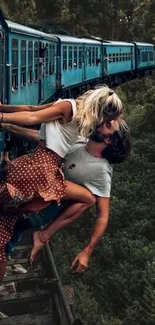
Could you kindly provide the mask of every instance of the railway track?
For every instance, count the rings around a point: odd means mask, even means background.
[[[63,325],[82,324],[79,319],[75,320],[73,309],[73,295],[66,297],[64,293],[64,289],[61,284],[56,268],[50,246],[46,245],[45,249],[39,256],[33,267],[28,266],[28,257],[30,250],[30,234],[23,239],[20,245],[16,247],[15,251],[13,252],[12,257],[8,262],[8,268],[7,273],[1,284],[0,301],[0,312],[6,314],[8,318],[2,318],[0,321],[0,325],[13,325],[17,324],[24,325]],[[17,273],[17,267],[19,264],[23,266],[26,271],[25,273]],[[8,290],[3,292],[3,287]]]

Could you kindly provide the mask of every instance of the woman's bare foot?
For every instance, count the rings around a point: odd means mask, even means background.
[[[37,231],[33,232],[33,245],[30,255],[29,262],[31,266],[34,261],[38,252],[44,247],[45,243],[41,241],[40,236],[40,231]]]

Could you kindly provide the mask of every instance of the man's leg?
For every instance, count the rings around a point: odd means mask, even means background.
[[[76,220],[87,210],[93,205],[81,203],[73,203],[63,211],[57,219],[49,224],[44,230],[39,231],[35,231],[33,234],[33,247],[31,251],[30,258],[30,264],[32,264],[36,256],[40,249],[42,249],[45,244],[48,243],[52,236],[58,231],[71,223]]]

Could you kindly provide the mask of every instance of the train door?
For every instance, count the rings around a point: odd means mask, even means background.
[[[108,75],[108,64],[107,51],[106,47],[103,47],[103,75]]]
[[[87,65],[88,67],[87,62],[87,47],[85,46],[83,46],[82,57],[82,62],[83,76],[83,80],[84,82],[87,78]]]
[[[41,103],[44,99],[44,86],[45,70],[45,58],[46,48],[43,42],[39,42],[39,103]]]
[[[1,26],[0,27],[0,100],[2,100],[4,102],[6,98],[5,97],[5,41],[4,32]]]
[[[84,81],[86,77],[86,67],[84,55],[85,48],[82,44],[82,46],[79,46],[79,68],[82,69],[82,81]]]
[[[141,62],[141,53],[140,48],[137,47],[137,68],[138,68]]]
[[[133,71],[134,68],[134,64],[133,66],[134,60],[134,49],[135,48],[131,47],[131,68]]]

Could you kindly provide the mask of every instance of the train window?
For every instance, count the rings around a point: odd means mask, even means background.
[[[73,47],[71,46],[69,46],[69,57],[68,64],[68,68],[70,71],[73,67],[73,56],[72,58],[73,54]]]
[[[112,56],[112,62],[115,62],[116,61],[115,57],[115,53],[113,53]]]
[[[95,65],[95,47],[92,47],[92,65]]]
[[[79,68],[82,68],[82,47],[80,45],[79,50]]]
[[[18,89],[18,40],[16,39],[12,39],[12,90]]]
[[[110,63],[112,62],[112,54],[109,54],[109,58],[108,56],[109,60],[109,64]]]
[[[49,45],[50,44],[46,43],[45,50],[45,75],[48,76],[49,72]]]
[[[121,63],[122,59],[122,53],[119,53],[119,60]]]
[[[147,52],[142,52],[141,55],[141,61],[143,62],[147,61]]]
[[[153,61],[153,52],[152,51],[148,53],[149,55],[148,54],[148,59],[149,61]]]
[[[77,59],[77,46],[74,46],[74,69],[78,68],[77,67],[77,62],[78,64]]]
[[[36,42],[34,44],[34,74],[35,82],[38,81],[38,69],[39,63],[38,65],[39,61],[39,44],[40,43]]]
[[[23,88],[26,84],[26,42],[27,41],[23,40],[21,42],[21,85]]]
[[[119,59],[118,54],[117,52],[116,54],[116,61],[117,63]]]
[[[88,59],[89,63],[88,63],[90,67],[92,63],[92,49],[93,48],[89,47],[89,55]]]
[[[33,79],[33,43],[34,42],[30,41],[28,43],[28,83],[31,84]]]
[[[98,65],[98,63],[97,63],[99,58],[98,49],[98,47],[96,47],[96,55],[95,53],[96,57],[96,65]]]
[[[63,46],[63,70],[67,70],[67,46]]]

